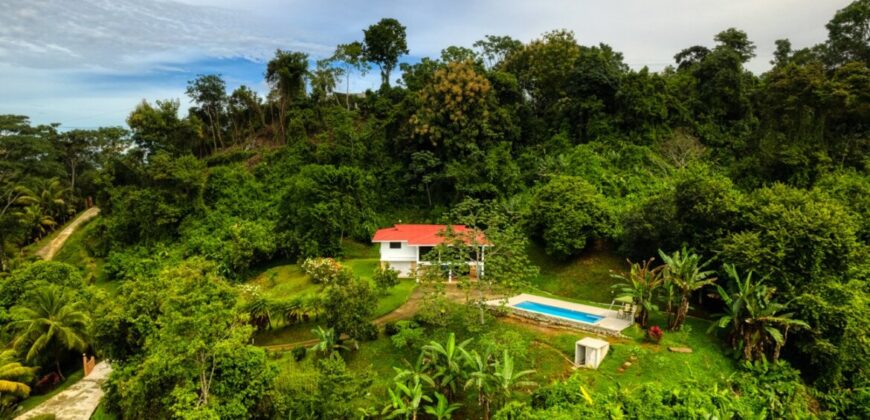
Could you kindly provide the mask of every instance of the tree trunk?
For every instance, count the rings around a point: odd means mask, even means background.
[[[282,96],[280,103],[279,121],[280,131],[282,137],[281,142],[282,144],[286,144],[287,141],[285,129],[285,100]]]
[[[642,328],[646,328],[648,325],[649,311],[643,306],[641,306],[639,311],[636,317],[636,321],[640,324]]]
[[[213,125],[213,129],[215,132],[217,137],[218,143],[219,143],[221,147],[225,147],[222,139],[220,116],[220,114],[218,110],[214,115]]]
[[[688,310],[689,303],[688,300],[688,295],[683,295],[682,297],[675,316],[673,320],[673,324],[670,329],[673,331],[679,331],[681,327],[685,320]]]
[[[349,112],[350,108],[349,99],[349,89],[350,71],[348,70],[346,74],[346,95],[345,100],[346,104],[346,108]]]
[[[75,162],[70,162],[70,172],[71,176],[70,185],[70,192],[73,197],[75,197],[76,172],[76,166]]]

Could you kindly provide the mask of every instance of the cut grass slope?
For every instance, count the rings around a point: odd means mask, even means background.
[[[626,272],[628,268],[625,258],[616,255],[607,247],[586,250],[580,257],[567,261],[559,261],[548,256],[541,247],[534,245],[529,248],[529,255],[533,263],[540,268],[540,274],[530,283],[535,288],[559,296],[600,303],[610,303],[614,296],[612,286],[620,282],[610,276],[614,273]]]

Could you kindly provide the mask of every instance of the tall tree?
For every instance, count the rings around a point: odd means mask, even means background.
[[[188,82],[186,93],[205,115],[207,120],[213,143],[213,150],[217,150],[219,146],[223,146],[222,131],[223,131],[222,118],[226,111],[227,99],[225,83],[220,74],[212,74],[210,75],[199,75],[193,80]]]
[[[234,136],[233,143],[239,143],[246,139],[252,143],[255,141],[260,130],[266,127],[266,117],[263,111],[263,104],[262,100],[256,92],[244,85],[241,85],[231,93],[228,99],[228,115]]]
[[[486,35],[484,39],[476,41],[473,46],[481,50],[481,54],[485,60],[486,64],[488,68],[494,68],[503,62],[507,56],[521,49],[523,46],[522,42],[507,36]]]
[[[201,144],[200,130],[201,121],[195,118],[180,118],[178,114],[180,106],[179,100],[157,100],[154,106],[144,100],[137,105],[127,118],[127,123],[131,129],[133,142],[149,155],[162,151],[175,155],[181,155],[190,153],[198,149]]]
[[[288,51],[277,49],[274,58],[267,63],[266,80],[272,88],[272,92],[278,97],[279,105],[279,113],[278,122],[282,141],[286,141],[286,115],[287,107],[294,102],[304,97],[306,80],[308,76],[308,55],[304,53]]]
[[[108,160],[120,154],[126,149],[128,132],[120,127],[103,127],[93,130],[78,129],[62,132],[56,136],[54,144],[60,159],[65,166],[71,196],[76,200],[87,194],[96,192],[96,187],[92,178],[96,177],[97,171],[104,169]],[[87,184],[89,174],[91,179],[90,185],[79,185],[79,179],[84,177]],[[79,205],[75,200],[72,204]]]
[[[337,81],[342,74],[343,69],[330,66],[330,60],[318,60],[315,69],[311,74],[310,81],[312,90],[311,94],[312,98],[315,102],[324,102],[330,97],[338,101],[333,94],[337,85]]]
[[[382,86],[390,87],[390,74],[397,64],[400,56],[409,53],[406,40],[406,27],[400,24],[398,20],[391,18],[384,18],[377,23],[364,30],[365,48],[365,57],[367,61],[372,62],[378,65],[380,70]]]
[[[353,70],[358,72],[362,77],[369,71],[369,65],[366,59],[364,46],[361,42],[355,41],[350,43],[338,45],[331,59],[334,61],[341,63],[343,74],[345,77],[345,104],[347,109],[350,110],[350,81]]]
[[[826,61],[832,66],[838,66],[851,61],[861,62],[870,68],[870,0],[855,0],[843,9],[839,10],[826,26],[828,30],[828,39],[826,45]]]

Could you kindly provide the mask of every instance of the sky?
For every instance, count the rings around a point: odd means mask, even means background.
[[[449,45],[468,46],[489,34],[510,36],[528,43],[548,30],[572,29],[581,45],[607,43],[622,53],[630,67],[659,70],[673,62],[673,54],[691,45],[713,45],[713,35],[731,26],[746,31],[757,46],[756,56],[747,67],[759,74],[769,69],[775,40],[788,37],[795,48],[809,47],[827,39],[825,25],[849,0],[444,0],[440,1],[382,0],[357,1],[305,0],[2,0],[4,12],[0,16],[0,114],[29,115],[33,123],[61,123],[64,129],[125,125],[125,118],[139,101],[178,98],[186,110],[185,83],[199,74],[221,73],[230,89],[244,84],[264,94],[268,89],[262,78],[266,63],[277,48],[306,52],[314,59],[329,57],[336,45],[362,39],[362,30],[384,17],[394,17],[406,26],[410,54],[402,60],[412,63],[425,56],[436,57]],[[378,86],[376,70],[365,77],[353,77],[351,91],[360,91]]]

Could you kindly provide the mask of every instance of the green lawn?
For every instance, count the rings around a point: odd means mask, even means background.
[[[625,272],[629,268],[624,258],[616,255],[608,249],[590,249],[577,258],[569,261],[558,261],[546,255],[542,247],[530,246],[529,253],[532,262],[540,268],[540,274],[531,281],[533,288],[562,297],[572,298],[587,302],[610,303],[613,297],[611,286],[620,282],[611,277],[612,273]]]
[[[379,258],[363,258],[359,259],[344,259],[340,260],[341,264],[351,269],[354,274],[362,278],[370,279],[373,277],[374,271],[379,264]]]
[[[600,391],[617,386],[630,387],[649,382],[675,383],[685,381],[696,381],[699,385],[708,386],[724,383],[726,378],[738,368],[734,359],[726,355],[726,349],[716,337],[705,333],[710,321],[693,318],[689,318],[683,331],[674,333],[665,331],[664,337],[659,344],[648,343],[644,338],[643,331],[636,325],[622,332],[629,338],[607,338],[611,345],[609,353],[597,370],[585,369],[578,369],[575,374],[583,377],[590,391]],[[575,342],[589,334],[566,331],[565,333],[552,335],[540,334],[539,339],[559,349],[569,358],[573,358]],[[671,352],[666,349],[671,346],[692,348],[693,352],[688,354]],[[652,324],[664,325],[664,320],[654,315]],[[631,361],[631,366],[621,372],[617,370],[627,361]]]
[[[315,293],[321,289],[320,285],[312,283],[307,276],[296,263],[276,266],[269,268],[252,278],[248,283],[259,286],[262,291],[268,296],[276,298]]]
[[[380,296],[375,311],[374,317],[377,318],[391,312],[406,302],[411,294],[416,289],[417,285],[416,280],[406,279],[402,279],[398,285],[388,290],[386,295]]]
[[[379,251],[378,247],[368,243],[363,243],[346,239],[342,244],[342,255],[343,259],[379,259]]]

